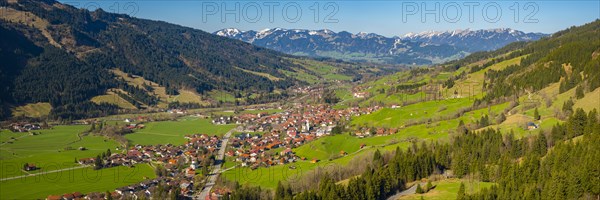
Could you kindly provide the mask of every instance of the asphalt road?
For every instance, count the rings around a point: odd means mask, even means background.
[[[237,128],[232,129],[225,134],[221,142],[221,146],[216,156],[217,164],[213,166],[213,170],[212,171],[208,176],[208,181],[205,185],[202,191],[194,196],[194,199],[199,199],[204,200],[210,193],[217,179],[217,178],[221,172],[221,169],[224,158],[225,151],[228,143],[228,140],[231,135],[234,131],[239,129],[241,127],[237,127]]]
[[[399,192],[394,195],[389,197],[387,200],[395,200],[401,197],[402,196],[410,195],[411,194],[415,194],[416,192],[417,184],[416,184],[411,187],[403,191]]]
[[[25,175],[18,176],[5,178],[0,179],[0,181],[4,181],[16,179],[27,177],[32,177],[45,174],[54,173],[59,172],[66,171],[83,168],[89,167],[91,166],[84,165],[83,166],[79,166],[75,167],[60,169],[56,170],[48,171],[37,173]]]

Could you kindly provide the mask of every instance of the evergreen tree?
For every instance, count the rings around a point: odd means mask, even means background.
[[[433,186],[432,185],[431,181],[429,180],[428,180],[425,191],[427,192],[431,190]]]
[[[102,164],[102,157],[101,159],[100,155],[97,155],[96,159],[94,161],[95,165],[94,163],[94,169],[97,170],[101,169],[103,167]]]
[[[416,194],[423,194],[424,192],[424,190],[422,189],[420,184],[417,184],[416,191],[415,190]]]
[[[275,193],[275,198],[273,199],[277,200],[281,200],[285,198],[285,189],[283,185],[282,185],[280,181],[279,181],[276,188]]]
[[[534,144],[535,153],[540,156],[542,156],[546,154],[547,150],[547,143],[546,136],[542,133],[544,132],[540,132],[537,137]]]
[[[498,124],[500,124],[506,120],[506,115],[503,113],[502,113],[498,116],[497,123]]]
[[[373,158],[373,162],[375,165],[375,167],[379,167],[383,165],[383,159],[380,151],[379,150],[378,148],[374,153]]]
[[[113,200],[111,193],[108,191],[106,191],[105,194],[105,199],[108,200]]]
[[[464,121],[461,119],[459,122],[459,124],[457,128],[457,133],[462,134],[464,134],[468,132],[468,130],[465,125]]]
[[[576,90],[576,95],[575,95],[577,99],[580,99],[584,97],[584,89],[581,85],[577,87]]]
[[[463,182],[461,182],[458,192],[457,196],[457,200],[464,200],[466,195],[465,190],[465,186]]]
[[[534,119],[536,120],[540,120],[541,118],[541,117],[538,111],[538,110],[537,106],[534,111]]]

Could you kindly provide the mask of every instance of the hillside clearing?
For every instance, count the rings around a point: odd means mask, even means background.
[[[51,111],[52,107],[49,103],[42,102],[38,103],[28,104],[26,105],[17,107],[12,110],[12,113],[13,117],[17,117],[21,116],[28,117],[37,118],[41,118],[49,115]]]

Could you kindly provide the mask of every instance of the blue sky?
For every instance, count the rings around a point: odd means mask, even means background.
[[[60,0],[62,2],[93,10],[99,7],[107,11],[131,14],[136,17],[170,22],[211,32],[224,28],[234,27],[243,30],[258,30],[277,27],[292,29],[329,29],[335,31],[370,32],[388,36],[397,36],[412,32],[453,30],[458,29],[468,29],[511,28],[528,32],[552,33],[576,25],[581,25],[600,18],[600,0],[567,1],[559,0],[535,1],[517,1],[513,0],[487,1],[399,1],[392,0],[374,1],[353,0],[345,1],[302,0],[298,1],[257,1],[245,0],[241,1],[231,0],[221,1],[177,0],[172,1],[158,0],[135,1],[83,0]]]

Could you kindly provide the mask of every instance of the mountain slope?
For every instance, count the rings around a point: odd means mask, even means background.
[[[471,31],[470,30],[449,32],[426,32],[419,34],[408,34],[403,37],[386,37],[372,33],[362,33],[354,34],[343,31],[338,33],[328,30],[280,29],[282,28],[268,29],[260,31],[243,31],[233,28],[228,28],[213,33],[217,35],[240,40],[253,44],[286,53],[300,55],[306,55],[314,57],[330,57],[353,61],[366,61],[397,64],[427,64],[438,63],[454,59],[461,58],[470,53],[481,51],[495,50],[511,42],[536,40],[545,35],[542,34],[526,33],[510,29],[483,30]]]
[[[559,118],[563,116],[561,111],[570,111],[568,104],[575,103],[576,107],[591,108],[600,108],[600,104],[590,99],[599,99],[596,92],[600,86],[600,19],[590,23],[560,31],[537,41],[525,42],[515,42],[495,51],[474,53],[462,59],[445,63],[431,68],[419,68],[384,77],[364,84],[354,89],[358,92],[368,92],[367,98],[348,100],[348,103],[358,103],[362,105],[380,104],[389,106],[394,105],[410,104],[433,99],[450,99],[468,97],[473,101],[473,107],[484,107],[512,101],[524,103],[523,107],[532,106],[538,106],[548,114],[553,113]]]
[[[203,95],[216,90],[243,93],[249,95],[253,93],[269,94],[276,90],[281,90],[302,82],[288,74],[308,70],[293,60],[297,58],[235,40],[223,38],[198,30],[168,23],[134,18],[125,15],[108,13],[101,10],[91,11],[76,8],[51,0],[38,1],[30,0],[8,1],[0,1],[0,8],[3,14],[0,18],[0,34],[5,38],[0,43],[0,54],[3,58],[0,68],[0,76],[2,80],[1,112],[7,117],[9,106],[40,102],[49,102],[53,107],[53,117],[79,118],[117,112],[118,108],[114,105],[94,104],[89,101],[92,97],[104,94],[111,88],[123,89],[131,99],[145,105],[154,106],[159,103],[152,88],[141,85],[133,85],[113,74],[110,70],[117,69],[131,76],[136,75],[165,87],[167,95],[177,95],[179,90],[191,91]],[[354,74],[348,65],[343,65],[336,72],[348,74]],[[271,79],[261,74],[268,74],[279,79]]]

